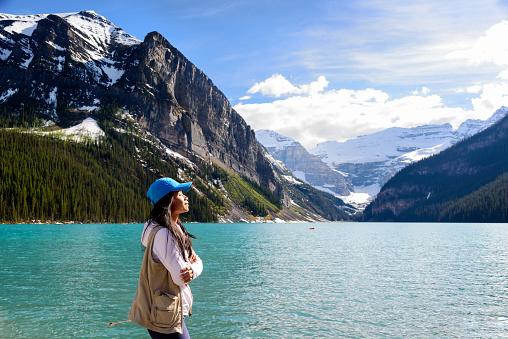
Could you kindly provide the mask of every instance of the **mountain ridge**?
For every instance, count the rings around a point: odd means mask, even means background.
[[[203,72],[198,69],[182,54],[157,32],[148,33],[143,42],[131,39],[114,40],[119,36],[124,37],[124,33],[106,19],[94,12],[87,11],[69,15],[63,18],[56,15],[36,16],[38,20],[30,35],[16,34],[10,29],[13,20],[4,20],[0,32],[5,38],[1,50],[11,49],[3,63],[4,86],[0,86],[0,93],[14,93],[10,96],[4,95],[4,105],[11,110],[18,111],[25,105],[32,107],[45,107],[36,113],[58,122],[72,110],[80,110],[84,107],[95,108],[106,103],[128,111],[146,128],[150,130],[160,139],[172,145],[182,152],[193,153],[205,159],[214,159],[239,172],[277,190],[277,185],[267,169],[268,164],[264,159],[250,128],[234,110],[223,94]],[[11,46],[6,41],[19,42]],[[20,71],[25,73],[22,78],[18,75]]]
[[[92,117],[107,133],[100,143],[115,143],[108,134],[123,133],[157,145],[156,154],[179,154],[192,163],[180,162],[178,175],[181,180],[193,180],[200,193],[213,208],[217,218],[225,221],[258,220],[265,212],[267,220],[327,220],[327,216],[343,219],[349,217],[341,208],[344,202],[315,191],[309,186],[305,192],[297,193],[277,174],[250,127],[234,109],[224,95],[203,72],[194,65],[158,32],[149,32],[141,42],[92,10],[74,13],[22,16],[0,15],[0,116],[3,127],[21,126],[45,130],[61,131],[66,128],[73,128]],[[327,212],[309,200],[308,195],[326,200]],[[145,171],[153,170],[160,175],[168,175],[167,170],[145,167]],[[139,158],[139,152],[134,149],[133,157],[145,165],[148,160]],[[271,195],[284,202],[280,209]],[[121,152],[133,152],[132,146]],[[153,151],[144,156],[153,156]]]
[[[436,125],[425,125],[412,128],[401,128],[395,127],[368,135],[348,140],[342,143],[332,141],[320,144],[308,152],[319,157],[333,169],[340,171],[352,180],[355,192],[362,192],[367,191],[369,187],[374,188],[369,191],[377,195],[383,184],[387,181],[397,172],[409,164],[437,153],[468,137],[473,135],[491,126],[505,116],[508,111],[507,107],[500,107],[487,121],[466,119],[455,131],[450,124]]]

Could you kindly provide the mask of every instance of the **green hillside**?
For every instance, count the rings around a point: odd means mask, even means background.
[[[64,221],[87,222],[143,222],[152,208],[145,194],[151,183],[162,176],[176,177],[178,165],[171,158],[163,159],[153,144],[133,134],[116,132],[112,127],[103,126],[107,131],[107,137],[99,142],[76,143],[47,136],[40,136],[21,130],[0,130],[0,174],[2,178],[0,185],[0,222]],[[190,211],[184,218],[197,221],[217,221],[216,216],[213,212],[213,207],[206,197],[200,197],[193,191],[188,193],[192,202]]]
[[[487,220],[490,222],[508,222],[508,172],[492,182],[469,194],[455,201],[441,211],[439,217],[439,221],[468,222],[483,222]]]

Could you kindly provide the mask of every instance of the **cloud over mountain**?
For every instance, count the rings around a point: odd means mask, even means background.
[[[313,95],[321,92],[328,86],[328,82],[324,76],[320,76],[316,81],[312,82],[308,85],[302,85],[298,87],[295,86],[283,76],[279,74],[275,74],[269,78],[259,83],[255,83],[247,92],[249,94],[261,93],[262,95],[276,97],[280,97],[283,95],[299,94],[297,95]]]
[[[453,125],[457,126],[466,119],[477,117],[474,112],[455,107],[447,107],[440,96],[435,94],[429,95],[430,89],[423,88],[398,99],[391,99],[387,93],[377,89],[354,90],[342,89],[304,95],[297,95],[267,103],[251,104],[240,103],[234,107],[255,129],[262,128],[268,128],[293,138],[309,149],[318,143],[329,140],[343,141],[364,134],[368,134],[391,127],[412,127],[429,124],[441,124],[449,122]],[[275,75],[260,84],[259,91],[266,85],[265,90],[270,87],[271,94],[283,93],[283,89],[302,89],[312,88],[314,82],[307,86],[296,87],[283,77],[279,75]],[[482,96],[474,102],[479,106],[489,106],[485,103],[498,104],[500,95],[503,91],[485,87]],[[485,118],[493,111],[486,109]],[[277,93],[275,84],[282,84]]]

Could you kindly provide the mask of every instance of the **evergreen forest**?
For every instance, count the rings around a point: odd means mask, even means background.
[[[171,158],[163,159],[153,144],[131,133],[121,133],[116,131],[112,122],[106,120],[101,127],[105,130],[107,136],[101,140],[78,143],[49,136],[41,136],[19,129],[0,129],[0,219],[1,223],[38,222],[58,222],[109,223],[144,222],[152,209],[150,203],[146,196],[146,191],[153,181],[163,176],[176,177],[178,165]],[[182,215],[182,219],[203,222],[217,221],[217,217],[211,201],[191,190],[188,194],[192,202],[189,213]]]

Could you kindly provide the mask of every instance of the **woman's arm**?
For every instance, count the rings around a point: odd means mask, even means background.
[[[181,279],[186,283],[187,283],[196,278],[202,273],[203,268],[201,259],[196,254],[192,249],[192,253],[189,258],[191,265],[181,270],[180,275]]]
[[[201,260],[197,254],[193,251],[192,252],[192,256],[191,256],[193,260],[190,260],[192,269],[193,271],[193,279],[197,278],[202,272],[203,268],[203,265]]]
[[[153,251],[169,272],[174,283],[180,286],[184,285],[189,281],[184,281],[187,279],[182,279],[181,272],[191,267],[190,263],[181,256],[177,243],[172,234],[166,229],[161,229],[155,236],[153,244]]]

